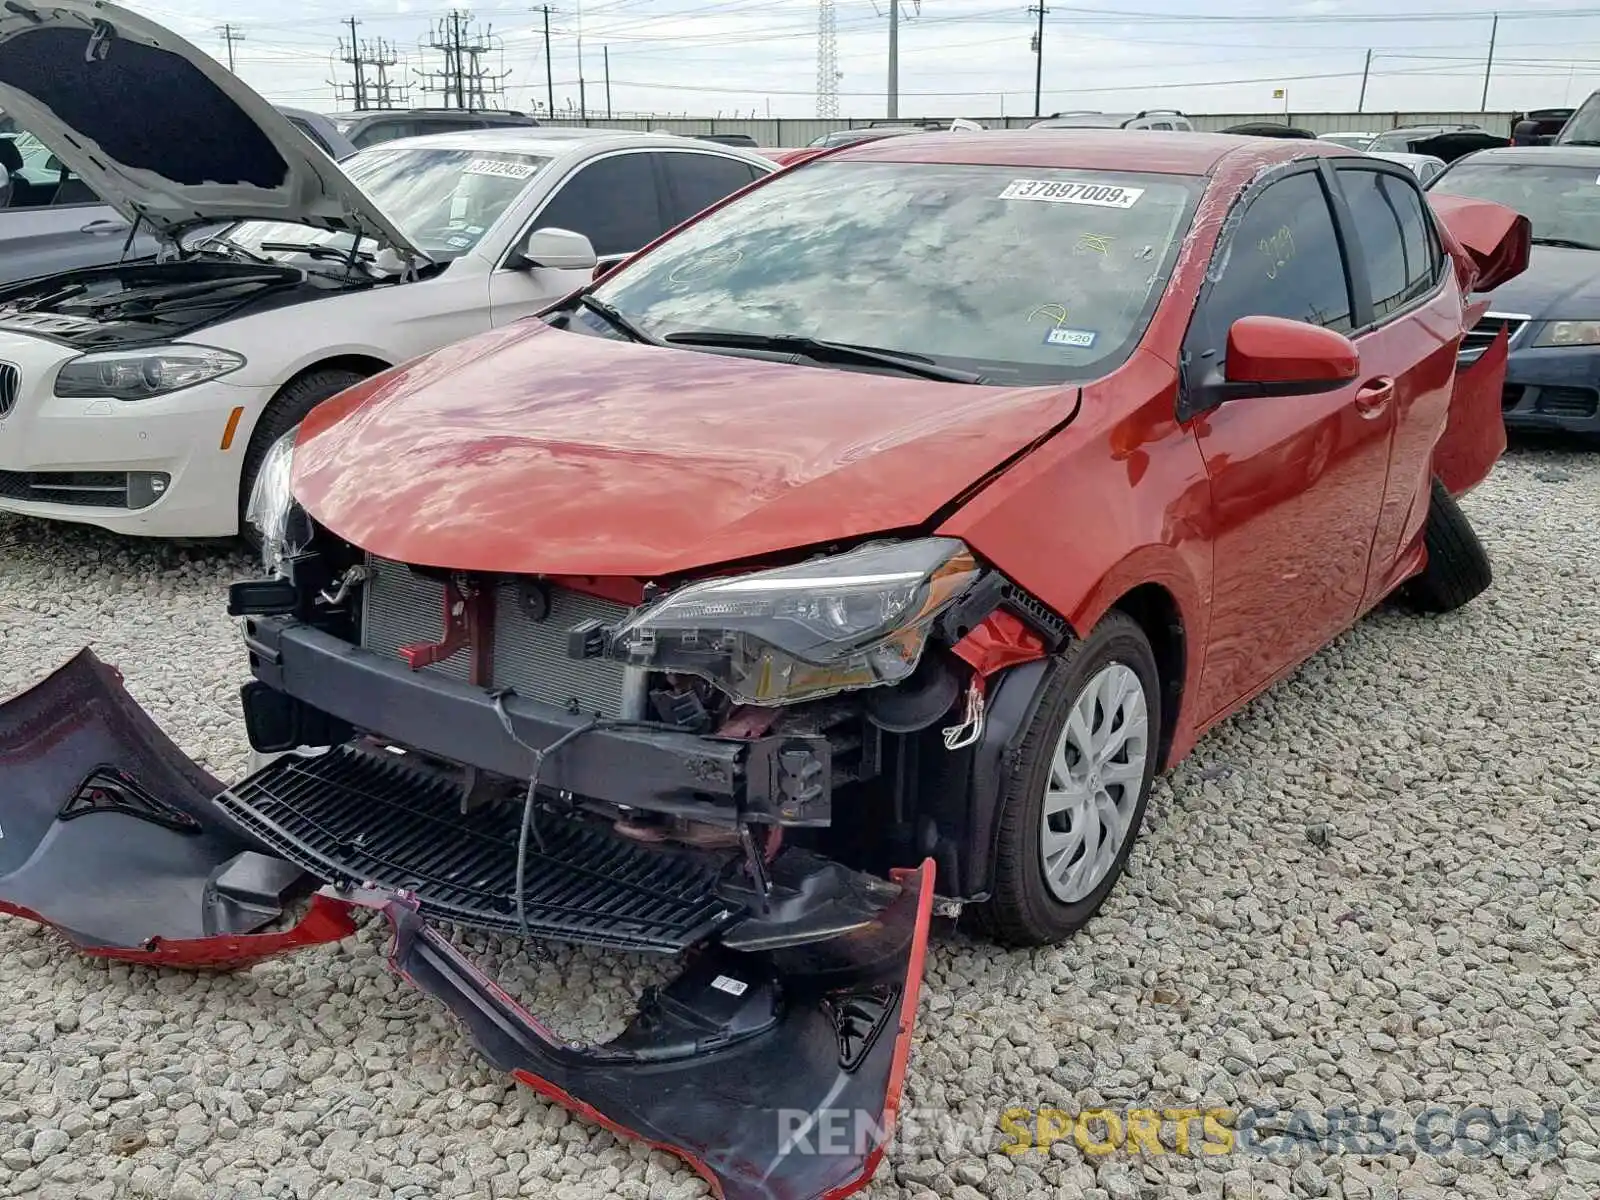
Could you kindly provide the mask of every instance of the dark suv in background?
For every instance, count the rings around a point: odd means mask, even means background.
[[[455,109],[408,109],[404,110],[372,110],[335,114],[330,119],[335,129],[357,149],[401,138],[504,126],[536,126],[541,123],[534,117],[515,111]]]

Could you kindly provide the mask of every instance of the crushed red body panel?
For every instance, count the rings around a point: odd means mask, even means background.
[[[1506,449],[1507,435],[1502,412],[1502,396],[1508,357],[1509,336],[1504,326],[1478,359],[1458,372],[1446,430],[1435,447],[1434,471],[1451,495],[1459,496],[1484,480]]]

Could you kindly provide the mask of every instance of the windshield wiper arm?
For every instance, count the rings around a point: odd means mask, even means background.
[[[941,381],[974,384],[981,383],[984,377],[975,373],[941,365],[926,356],[906,351],[860,345],[791,334],[764,335],[733,331],[686,331],[667,335],[665,340],[670,344],[757,350],[796,354],[819,360],[885,366],[913,376]]]
[[[260,248],[265,251],[283,253],[299,253],[315,259],[347,261],[353,256],[351,250],[342,250],[333,246],[311,243],[263,242]],[[356,250],[355,257],[365,261],[373,261],[373,255],[368,252]]]
[[[1543,245],[1561,248],[1568,248],[1584,250],[1600,250],[1600,244],[1586,242],[1573,239],[1535,236],[1530,239],[1531,243],[1535,245]]]
[[[577,303],[600,316],[616,329],[634,341],[655,346],[664,345],[661,341],[646,332],[614,306],[585,291],[577,297]]]

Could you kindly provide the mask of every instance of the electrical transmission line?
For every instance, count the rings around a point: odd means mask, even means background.
[[[340,104],[347,101],[358,111],[405,106],[407,88],[391,79],[390,70],[400,62],[392,42],[383,39],[359,41],[357,35],[358,20],[352,16],[343,23],[349,28],[349,41],[341,38],[336,62],[351,68],[349,80],[328,80]]]
[[[453,10],[439,21],[425,47],[442,55],[443,67],[416,73],[424,80],[423,91],[440,95],[445,108],[480,109],[489,108],[489,97],[500,98],[504,94],[503,82],[510,71],[491,72],[483,66],[483,57],[500,48],[493,39],[492,31],[475,32],[470,12]]]

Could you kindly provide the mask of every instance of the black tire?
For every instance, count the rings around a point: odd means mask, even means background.
[[[252,489],[263,460],[273,443],[301,421],[320,403],[366,378],[365,374],[342,368],[325,368],[313,370],[289,381],[268,404],[253,430],[242,464],[238,506],[240,535],[255,549],[257,540],[245,517]]]
[[[1487,554],[1465,515],[1439,479],[1435,477],[1432,482],[1429,511],[1426,520],[1424,534],[1427,561],[1423,571],[1402,585],[1402,599],[1413,608],[1424,613],[1441,614],[1461,608],[1488,588],[1492,581],[1492,566]]]
[[[1146,634],[1131,617],[1115,611],[1107,615],[1084,640],[1070,643],[1058,656],[1042,685],[1042,693],[1002,794],[990,900],[968,909],[976,930],[1001,943],[1018,947],[1056,944],[1082,927],[1100,908],[1122,874],[1139,832],[1156,768],[1161,730],[1161,688],[1155,658]],[[1088,896],[1069,904],[1055,897],[1046,881],[1040,851],[1041,827],[1052,759],[1072,707],[1089,681],[1112,663],[1132,669],[1143,688],[1149,730],[1145,769],[1124,842],[1108,873]]]

